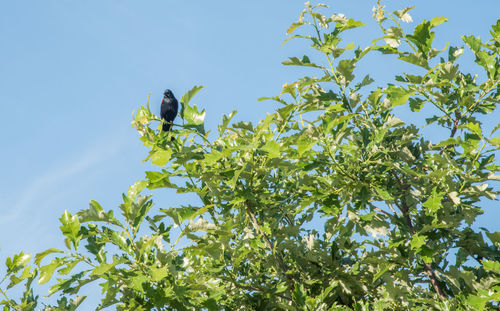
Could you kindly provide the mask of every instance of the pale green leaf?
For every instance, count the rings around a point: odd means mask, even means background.
[[[65,211],[59,220],[63,224],[59,227],[61,231],[64,234],[68,240],[72,242],[75,248],[75,250],[78,245],[78,243],[81,238],[81,235],[79,235],[79,232],[81,225],[77,216],[71,216],[71,215],[66,209]],[[70,247],[67,244],[68,248]]]
[[[496,138],[492,138],[488,140],[491,144],[496,146],[499,147],[500,147],[500,137],[494,137]]]
[[[280,157],[280,144],[275,141],[271,140],[272,141],[267,141],[265,145],[261,148],[268,153],[270,159],[271,158]]]
[[[496,273],[500,275],[500,262],[498,261],[497,261],[486,260],[482,262],[483,266],[486,271],[491,271]]]
[[[462,126],[468,129],[472,132],[476,134],[480,137],[482,137],[482,132],[480,126],[481,125],[477,122],[471,122],[464,125]]]
[[[299,156],[301,156],[306,152],[310,150],[315,144],[316,143],[315,141],[310,135],[308,131],[305,131],[300,137],[297,142],[297,144]]]
[[[188,104],[194,95],[204,87],[205,86],[194,86],[194,87],[183,95],[181,99],[181,103],[186,106],[188,106]]]
[[[64,252],[55,248],[51,248],[37,254],[35,257],[35,263],[36,265],[40,265],[43,258],[50,254],[55,253],[62,253]]]
[[[417,234],[416,234],[412,236],[412,239],[410,243],[411,248],[415,250],[419,250],[426,242],[426,240],[425,236]]]
[[[449,20],[448,18],[441,16],[440,17],[436,17],[432,18],[430,22],[431,28],[435,27]]]
[[[48,282],[51,278],[55,270],[59,267],[64,264],[64,262],[60,260],[52,260],[50,264],[46,265],[47,266],[40,267],[40,276],[38,280],[39,285],[40,284],[44,284]]]
[[[301,26],[306,24],[310,24],[308,22],[300,21],[298,22],[292,23],[290,27],[287,29],[286,34],[288,35],[294,32],[295,30],[296,29]]]
[[[414,95],[414,92],[403,88],[392,85],[390,85],[386,90],[387,95],[390,102],[393,107],[406,104],[407,103],[410,96]]]
[[[443,194],[437,193],[436,188],[434,188],[430,197],[422,204],[423,206],[428,208],[430,211],[435,212],[441,207],[441,203],[442,195]]]
[[[151,157],[151,163],[155,165],[163,167],[164,166],[167,164],[171,157],[172,151],[169,149],[161,149],[154,151],[154,152]]]
[[[132,185],[129,188],[127,194],[129,198],[134,199],[138,196],[139,192],[140,193],[147,187],[148,183],[147,181],[141,180],[142,181],[137,181]]]

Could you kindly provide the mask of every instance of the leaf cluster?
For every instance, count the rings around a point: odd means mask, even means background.
[[[474,36],[461,37],[467,47],[434,48],[434,29],[448,19],[438,16],[415,26],[412,33],[406,33],[400,23],[412,21],[409,7],[389,13],[379,1],[372,14],[383,35],[364,48],[341,41],[345,32],[365,25],[341,14],[322,15],[327,6],[307,4],[297,21],[288,28],[289,39],[304,39],[310,42],[314,56],[324,60],[312,63],[313,56],[291,57],[283,65],[308,67],[316,73],[283,85],[280,95],[261,99],[277,101],[281,106],[255,125],[249,122],[231,122],[236,112],[224,117],[214,134],[204,128],[205,113],[189,102],[202,87],[196,86],[181,98],[183,123],[170,132],[161,132],[161,120],[150,111],[149,104],[139,109],[132,123],[150,153],[146,159],[161,169],[149,172],[123,195],[119,218],[94,201],[76,215],[62,214],[60,228],[65,238],[67,250],[50,249],[35,256],[35,269],[28,265],[32,256],[21,253],[7,260],[9,288],[26,280],[26,292],[19,302],[7,298],[0,302],[8,308],[32,310],[38,301],[31,289],[33,279],[42,284],[58,276],[49,293],[60,295],[59,305],[45,310],[74,310],[84,298],[77,296],[81,287],[96,281],[104,293],[98,309],[114,306],[119,310],[272,310],[495,310],[500,304],[500,233],[471,227],[482,212],[481,200],[495,200],[498,192],[490,184],[500,179],[495,157],[500,146],[500,138],[494,136],[500,124],[487,134],[480,116],[493,113],[500,99],[500,19],[493,27],[488,42]],[[415,65],[415,72],[398,75],[393,83],[375,88],[371,76],[357,77],[358,62],[370,53],[381,53]],[[422,118],[425,105],[436,112],[426,118],[426,125],[448,135],[443,141],[431,142],[416,125],[398,118],[393,108],[407,105],[416,118]],[[182,204],[154,210],[152,196],[141,194],[150,190],[167,188],[179,194],[192,193],[199,199],[197,205]],[[461,71],[458,61],[468,47],[485,78]]]

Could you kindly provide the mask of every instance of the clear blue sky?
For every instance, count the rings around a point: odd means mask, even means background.
[[[34,1],[0,1],[0,103],[3,118],[0,126],[2,145],[0,155],[0,264],[8,256],[19,251],[36,252],[52,246],[63,247],[63,240],[58,229],[58,219],[65,209],[73,213],[87,206],[90,199],[98,200],[105,208],[115,208],[129,185],[142,178],[149,165],[140,163],[147,153],[130,124],[133,111],[143,104],[151,91],[151,105],[158,114],[163,90],[168,87],[179,97],[194,85],[206,85],[193,102],[207,110],[206,127],[213,130],[224,114],[237,108],[239,119],[257,121],[277,106],[268,102],[256,102],[258,97],[278,95],[283,83],[292,81],[305,71],[282,66],[281,62],[289,56],[301,56],[311,51],[306,44],[298,42],[281,47],[288,25],[296,20],[303,7],[302,0],[207,1],[133,0],[85,1],[56,0]],[[437,41],[444,38],[458,45],[461,34],[478,34],[485,39],[492,24],[500,17],[500,2],[496,0],[466,1],[414,1],[385,1],[400,8],[414,4],[418,7],[410,13],[415,21],[436,16],[448,16],[451,20],[438,28]],[[324,1],[336,12],[364,21],[368,26],[352,35],[365,43],[377,36],[370,10],[376,1]],[[389,67],[381,60],[362,64],[376,79],[390,79],[400,68]],[[500,230],[498,202],[487,206],[488,217],[481,218],[492,230]],[[173,193],[158,193],[157,206],[166,207],[180,201]]]

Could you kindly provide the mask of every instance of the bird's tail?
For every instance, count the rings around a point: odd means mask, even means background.
[[[172,124],[170,123],[163,123],[162,128],[162,129],[164,132],[169,131],[170,131],[171,127],[172,129]]]

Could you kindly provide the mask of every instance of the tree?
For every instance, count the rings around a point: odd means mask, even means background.
[[[236,112],[224,117],[213,136],[204,127],[205,112],[188,103],[202,87],[195,87],[182,97],[180,115],[184,121],[170,132],[160,131],[161,121],[147,106],[139,109],[132,123],[151,152],[147,159],[162,169],[148,172],[124,194],[120,217],[91,200],[89,208],[71,216],[67,211],[60,217],[67,250],[49,249],[35,256],[33,269],[29,264],[32,255],[21,253],[7,259],[7,288],[2,290],[4,309],[33,310],[39,301],[32,288],[34,279],[43,284],[58,276],[49,293],[59,295],[58,306],[45,306],[45,310],[74,310],[84,298],[77,296],[81,287],[96,281],[104,291],[99,309],[114,305],[119,310],[418,310],[483,310],[500,308],[500,233],[471,226],[482,211],[480,200],[493,199],[498,192],[486,182],[500,180],[494,157],[500,146],[500,138],[494,135],[500,124],[487,135],[480,116],[494,112],[500,99],[500,19],[492,27],[490,40],[483,42],[478,36],[461,37],[474,56],[482,77],[460,71],[459,62],[464,47],[434,48],[434,28],[447,20],[442,16],[423,21],[407,34],[400,24],[411,21],[410,7],[389,13],[379,1],[373,13],[383,35],[364,48],[342,43],[344,32],[365,24],[336,13],[329,18],[321,14],[327,6],[306,4],[306,8],[288,30],[289,39],[304,38],[324,61],[313,62],[309,56],[291,58],[282,64],[311,67],[319,77],[306,76],[283,86],[281,94],[270,99],[283,105],[256,125],[249,122],[230,123]],[[390,85],[374,87],[371,76],[356,77],[358,62],[369,53],[381,52],[388,58],[416,65],[413,73],[401,73]],[[423,107],[434,107],[426,125],[449,133],[446,139],[432,144],[418,127],[395,116],[394,107],[407,105],[417,118],[427,117]],[[178,193],[194,193],[200,203],[154,210],[150,189],[172,188]],[[8,298],[7,289],[23,281],[27,285],[24,295],[16,300]],[[290,35],[304,28],[304,34]]]

